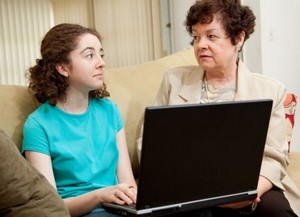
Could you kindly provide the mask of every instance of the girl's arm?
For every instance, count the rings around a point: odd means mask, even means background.
[[[131,183],[130,185],[126,184],[121,184],[114,186],[109,187],[100,189],[75,197],[64,199],[64,201],[69,210],[71,216],[81,216],[89,212],[104,202],[110,202],[120,204],[126,204],[124,203],[130,204],[134,202],[131,198],[135,198],[135,194],[136,195],[130,187]],[[25,155],[27,159],[40,173],[44,175],[54,188],[56,188],[56,186],[52,166],[51,160],[50,156],[38,152],[30,151],[26,151]]]
[[[119,159],[118,163],[117,172],[119,183],[125,183],[133,187],[135,194],[137,190],[137,187],[136,182],[134,178],[130,160],[127,146],[126,142],[126,138],[124,130],[124,128],[120,130],[117,135],[117,142],[119,153]],[[134,201],[135,203],[135,198],[132,198]]]

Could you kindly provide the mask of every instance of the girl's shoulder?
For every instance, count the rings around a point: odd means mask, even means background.
[[[48,113],[52,113],[55,109],[55,106],[50,105],[48,102],[44,102],[46,103],[41,104],[36,110],[32,112],[29,116],[42,116],[46,115],[46,116],[50,114]]]
[[[91,99],[90,99],[89,103],[92,105],[96,105],[100,106],[98,105],[105,106],[116,106],[116,103],[111,100],[112,99],[106,98],[93,98]]]
[[[117,104],[115,102],[108,98],[92,98],[94,99],[90,99],[89,104],[90,108],[97,108],[101,107],[102,109],[109,110],[119,110]]]

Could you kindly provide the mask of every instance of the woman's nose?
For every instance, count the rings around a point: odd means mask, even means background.
[[[193,41],[193,44],[195,48],[201,49],[209,47],[208,46],[208,42],[207,44],[208,40],[204,37],[202,37],[198,39]]]

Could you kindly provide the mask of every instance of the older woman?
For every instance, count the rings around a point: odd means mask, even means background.
[[[240,0],[201,0],[192,5],[188,12],[186,19],[186,29],[193,38],[191,43],[194,48],[194,53],[199,65],[176,68],[166,73],[163,80],[155,101],[154,105],[170,105],[192,103],[205,103],[268,98],[273,99],[273,106],[270,123],[258,186],[258,197],[253,201],[245,201],[237,203],[224,205],[220,207],[211,208],[211,216],[239,216],[246,213],[250,216],[266,216],[270,217],[277,216],[295,216],[300,215],[300,194],[287,174],[286,137],[284,110],[283,104],[286,94],[286,89],[281,83],[260,74],[251,73],[239,58],[239,53],[245,42],[254,31],[255,23],[255,16],[249,7],[241,5]],[[141,149],[140,141],[137,148]]]

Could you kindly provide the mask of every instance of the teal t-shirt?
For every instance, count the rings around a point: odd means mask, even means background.
[[[55,106],[45,103],[29,116],[25,123],[23,131],[24,134],[22,146],[23,152],[28,150],[39,152],[50,156],[52,160],[52,165],[58,193],[64,198],[77,196],[91,191],[100,188],[117,184],[117,178],[116,173],[119,153],[117,148],[116,135],[123,127],[123,122],[119,111],[116,105],[111,101],[107,99],[90,99],[87,111],[83,114],[71,114],[67,113]]]

